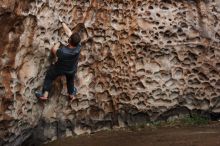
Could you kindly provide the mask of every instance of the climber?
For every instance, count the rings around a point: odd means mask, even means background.
[[[57,56],[58,60],[55,64],[50,66],[50,67],[47,71],[43,86],[42,92],[36,91],[38,92],[35,92],[36,97],[42,100],[47,100],[48,98],[49,93],[51,89],[52,83],[58,76],[65,75],[67,84],[67,88],[69,96],[72,100],[76,99],[75,94],[76,96],[77,91],[75,87],[74,86],[74,79],[77,68],[80,52],[81,45],[80,43],[81,39],[79,33],[72,33],[72,32],[68,27],[62,20],[63,19],[59,18],[65,32],[68,36],[69,37],[67,46],[60,47],[60,43],[56,43],[53,48],[52,46],[51,53],[56,56]]]

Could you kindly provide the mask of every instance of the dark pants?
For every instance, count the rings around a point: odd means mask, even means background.
[[[43,90],[43,94],[46,91],[50,92],[52,86],[52,82],[59,76],[64,75],[66,76],[66,80],[67,84],[68,93],[72,95],[72,93],[73,95],[75,91],[74,90],[74,82],[75,72],[68,72],[68,73],[63,71],[63,70],[60,69],[55,67],[56,66],[51,66],[47,71],[46,76],[44,81]]]

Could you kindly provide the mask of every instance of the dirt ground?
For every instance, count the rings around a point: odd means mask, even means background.
[[[137,130],[124,130],[104,131],[100,132],[90,135],[85,135],[71,138],[67,138],[63,139],[44,145],[45,146],[220,146],[220,122],[216,122],[208,125],[202,126],[179,127],[175,127],[151,128],[147,127]]]

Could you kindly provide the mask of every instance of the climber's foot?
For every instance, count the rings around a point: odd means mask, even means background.
[[[77,99],[75,95],[69,95],[69,96],[72,102],[73,101]]]
[[[39,99],[43,100],[47,100],[48,98],[48,92],[45,92],[44,94],[41,92],[36,91],[35,94],[35,96]]]

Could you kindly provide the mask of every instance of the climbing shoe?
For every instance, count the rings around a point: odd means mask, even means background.
[[[77,93],[77,89],[74,87],[73,93],[70,95],[74,95],[74,97]]]
[[[69,95],[69,96],[72,102],[73,101],[77,99],[76,97],[77,91],[77,90],[74,86],[74,89],[72,93],[70,94]]]
[[[42,92],[36,91],[35,94],[35,96],[39,99],[43,100],[47,100],[47,97],[44,97],[44,94]]]

